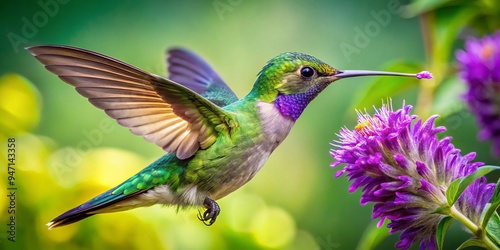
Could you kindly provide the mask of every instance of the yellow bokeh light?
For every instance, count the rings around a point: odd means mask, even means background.
[[[132,152],[120,149],[112,148],[95,148],[87,154],[85,154],[82,160],[81,166],[85,171],[85,179],[92,180],[96,183],[104,186],[113,187],[124,181],[143,168],[147,166],[147,164],[145,160],[136,154]]]
[[[20,75],[11,73],[5,75],[0,78],[0,114],[2,118],[0,121],[0,132],[6,136],[11,136],[22,132],[29,131],[37,125],[40,119],[41,99],[39,92],[29,81]]]
[[[291,215],[281,208],[275,207],[269,207],[269,208],[260,210],[258,214],[255,215],[252,222],[252,234],[258,244],[264,247],[271,248],[281,248],[289,243],[294,239],[296,232],[296,227],[295,222]]]
[[[233,230],[240,232],[250,232],[251,230],[252,220],[260,210],[267,208],[264,201],[261,197],[251,193],[239,192],[227,199],[227,204],[224,208],[226,217],[222,217],[227,219],[228,223]]]

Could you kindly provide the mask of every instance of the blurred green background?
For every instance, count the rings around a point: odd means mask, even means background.
[[[45,224],[59,214],[120,183],[163,154],[162,150],[119,126],[70,87],[50,73],[23,48],[27,46],[46,44],[70,45],[95,51],[121,60],[153,73],[165,76],[165,49],[174,46],[186,47],[202,55],[219,73],[241,98],[251,89],[256,75],[269,59],[284,51],[299,51],[313,55],[340,69],[361,69],[382,70],[392,62],[409,61],[424,65],[426,60],[419,18],[408,18],[389,12],[391,4],[402,5],[407,1],[250,1],[246,0],[194,1],[141,1],[10,0],[1,2],[0,77],[1,136],[2,163],[6,160],[6,138],[13,137],[17,140],[16,201],[16,243],[7,240],[8,209],[6,171],[0,175],[0,249],[356,249],[367,229],[372,228],[371,205],[359,206],[359,192],[349,195],[347,178],[333,178],[336,169],[331,169],[330,144],[342,126],[353,127],[355,123],[354,100],[359,98],[375,78],[355,78],[336,82],[311,103],[283,144],[277,149],[257,176],[245,186],[219,201],[223,213],[212,227],[206,227],[196,219],[197,209],[180,210],[158,206],[111,214],[94,216],[79,223],[48,231]],[[499,165],[499,161],[491,156],[488,142],[476,142],[477,127],[469,112],[460,112],[457,121],[440,121],[449,126],[447,134],[454,136],[453,144],[463,152],[478,151],[477,160]],[[392,97],[395,108],[399,107],[404,99],[407,104],[416,105],[419,86],[415,84]],[[447,237],[446,248],[455,248],[468,236],[455,224]],[[398,237],[397,233],[382,240],[376,249],[392,248]],[[391,14],[382,23],[376,16],[382,12]],[[365,41],[359,39],[359,31],[371,32]],[[380,106],[380,98],[365,107],[371,111],[371,105]],[[461,42],[457,41],[454,47],[461,47]]]

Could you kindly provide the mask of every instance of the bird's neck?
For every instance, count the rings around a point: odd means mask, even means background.
[[[247,97],[248,98],[266,102],[273,103],[274,107],[278,110],[281,115],[295,122],[309,104],[328,84],[321,84],[311,88],[307,92],[292,94],[287,94],[279,93],[275,86],[279,86],[278,79],[274,79],[267,76],[260,75],[257,79],[252,90]]]
[[[274,74],[260,72],[254,84],[252,89],[246,98],[270,103],[274,101],[278,95],[278,91],[275,87],[280,85],[280,79]]]
[[[264,134],[265,142],[265,147],[272,152],[286,137],[295,123],[295,121],[281,114],[281,113],[274,103],[270,103],[263,101],[257,101],[256,104],[258,114],[262,130]]]
[[[308,105],[326,86],[318,86],[314,87],[305,92],[301,93],[291,94],[287,94],[287,95],[279,93],[276,98],[274,102],[275,106],[280,112],[283,116],[288,117],[294,121],[296,121]]]

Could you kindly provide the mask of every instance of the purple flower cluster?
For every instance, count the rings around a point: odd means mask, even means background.
[[[444,216],[432,212],[448,203],[445,194],[448,185],[454,180],[474,172],[482,163],[473,163],[475,152],[464,155],[450,143],[452,137],[446,137],[440,140],[435,135],[446,130],[444,127],[435,127],[434,121],[438,116],[432,116],[423,124],[421,118],[414,122],[417,117],[410,114],[412,107],[403,105],[402,109],[393,111],[392,104],[385,104],[372,116],[366,113],[358,113],[358,123],[352,131],[344,127],[338,136],[340,140],[335,142],[331,154],[336,161],[332,163],[333,167],[342,164],[347,164],[343,169],[337,172],[336,178],[344,173],[352,182],[349,188],[350,193],[362,187],[361,204],[374,203],[372,218],[380,218],[379,227],[387,219],[391,220],[388,225],[391,233],[402,231],[397,247],[401,249],[408,249],[413,243],[420,242],[420,248],[437,249],[435,235],[437,225]],[[483,178],[476,181],[467,188],[455,205],[458,211],[471,216],[475,222],[479,220],[480,213],[492,195],[494,184],[487,184]]]
[[[479,39],[472,38],[467,40],[465,46],[465,50],[457,50],[456,57],[459,63],[460,73],[461,76],[467,84],[468,89],[464,96],[464,98],[477,120],[481,128],[479,135],[480,140],[491,140],[493,146],[493,150],[496,155],[500,157],[500,31],[495,34]]]

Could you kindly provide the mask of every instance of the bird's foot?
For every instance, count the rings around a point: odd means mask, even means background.
[[[199,210],[198,219],[201,221],[207,226],[211,226],[216,220],[216,219],[220,212],[220,208],[218,204],[213,200],[207,197],[206,197],[203,204],[207,210],[202,214]]]

